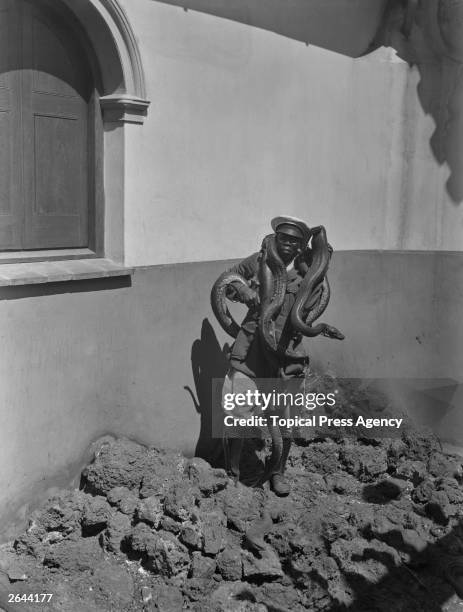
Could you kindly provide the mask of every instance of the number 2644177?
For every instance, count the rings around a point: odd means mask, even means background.
[[[28,602],[31,603],[39,603],[50,602],[53,595],[49,593],[37,593],[23,594],[19,594],[10,593],[8,596],[8,603],[24,603]]]

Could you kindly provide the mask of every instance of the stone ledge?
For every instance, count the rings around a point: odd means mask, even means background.
[[[12,286],[56,282],[120,276],[132,275],[135,269],[125,267],[108,259],[96,258],[94,259],[81,259],[57,261],[47,261],[10,264],[0,264],[0,286]]]

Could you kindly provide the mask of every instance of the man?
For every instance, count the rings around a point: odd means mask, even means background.
[[[248,305],[249,309],[231,351],[230,368],[224,382],[223,394],[257,390],[255,379],[284,379],[304,375],[308,359],[300,345],[303,336],[289,332],[290,336],[289,348],[298,353],[297,360],[281,357],[265,348],[258,332],[258,324],[260,312],[258,281],[260,253],[256,252],[229,270],[243,276],[248,282],[247,287],[241,283],[233,283],[233,294],[230,298]],[[276,245],[278,253],[287,268],[287,281],[283,305],[274,322],[274,331],[277,342],[289,323],[289,316],[303,276],[299,268],[300,256],[306,248],[312,232],[303,220],[288,216],[281,216],[272,219],[271,224],[276,236]],[[284,476],[285,467],[291,444],[291,430],[282,429],[283,441],[283,451],[280,464],[275,467],[270,479],[270,486],[277,495],[284,496],[289,494],[290,488]],[[228,465],[231,475],[238,480],[240,458],[243,441],[242,437],[228,439],[229,452]],[[245,406],[235,410],[234,416],[246,417],[256,413],[256,406]]]

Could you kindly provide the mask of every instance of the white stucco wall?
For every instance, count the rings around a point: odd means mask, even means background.
[[[420,70],[399,58],[394,49],[382,47],[370,55],[356,59],[242,23],[149,0],[122,0],[140,46],[151,106],[145,126],[129,125],[126,129],[126,183],[125,242],[126,262],[132,266],[241,257],[256,249],[272,215],[287,213],[303,217],[311,224],[325,224],[335,249],[460,250],[463,224],[462,207],[451,200],[445,186],[450,172],[446,163],[438,163],[431,147],[436,119],[423,110],[419,87],[423,85]],[[433,82],[435,102],[438,106],[442,91]]]

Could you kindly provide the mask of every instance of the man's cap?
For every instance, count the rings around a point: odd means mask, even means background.
[[[311,230],[304,221],[298,218],[290,216],[279,216],[271,219],[271,227],[276,232],[281,232],[300,238],[305,242],[308,242],[311,234]]]

